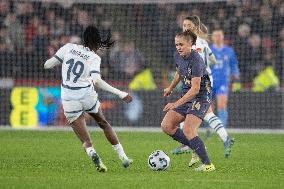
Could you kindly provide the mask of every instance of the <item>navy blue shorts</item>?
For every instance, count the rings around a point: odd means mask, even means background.
[[[203,120],[210,106],[210,101],[209,101],[205,99],[194,99],[174,109],[173,110],[178,113],[185,117],[186,117],[187,114],[191,114],[194,115]]]

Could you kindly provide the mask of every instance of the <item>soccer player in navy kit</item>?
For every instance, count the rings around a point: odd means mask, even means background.
[[[208,36],[208,32],[206,27],[201,21],[199,17],[195,15],[188,17],[184,19],[183,24],[183,32],[189,29],[194,32],[197,36],[196,44],[192,46],[192,49],[196,50],[204,60],[206,67],[211,83],[212,88],[214,81],[212,77],[210,65],[214,64],[216,63],[216,59],[214,55],[209,47],[207,40]],[[208,110],[208,111],[204,119],[208,124],[218,135],[223,142],[224,146],[224,156],[228,158],[231,152],[231,148],[234,143],[234,139],[231,139],[228,134],[222,123],[221,119],[214,114],[212,106]],[[190,147],[183,145],[176,148],[171,152],[174,154],[179,154],[186,153],[190,152]],[[199,160],[198,156],[194,153],[192,153],[192,157],[189,163],[190,167],[197,163]],[[179,126],[182,128],[183,123]]]
[[[163,110],[167,112],[161,124],[161,127],[163,131],[177,141],[190,147],[198,155],[202,162],[202,164],[195,171],[203,171],[207,172],[215,170],[215,167],[209,159],[203,142],[198,135],[197,131],[207,112],[211,101],[211,84],[205,64],[201,56],[196,51],[192,50],[192,46],[196,43],[197,36],[192,31],[188,30],[187,31],[177,34],[175,38],[175,43],[177,51],[174,56],[177,70],[170,86],[164,92],[164,96],[168,96],[180,81],[182,81],[182,97],[174,103],[168,103]],[[177,126],[183,121],[185,121],[184,130],[182,130]]]

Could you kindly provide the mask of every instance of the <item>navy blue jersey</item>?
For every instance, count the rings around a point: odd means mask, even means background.
[[[203,59],[202,58],[195,50],[192,50],[189,56],[186,58],[181,57],[178,53],[179,52],[175,52],[174,57],[176,65],[176,68],[181,78],[182,84],[182,95],[185,95],[191,87],[191,82],[192,78],[197,77],[201,77],[200,90],[198,94],[197,94],[195,98],[208,98],[211,92],[211,85],[208,73],[206,70],[206,66]]]

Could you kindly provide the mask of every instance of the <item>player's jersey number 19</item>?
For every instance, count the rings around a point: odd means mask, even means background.
[[[79,79],[82,74],[84,70],[84,64],[80,61],[76,61],[73,59],[68,59],[70,60],[66,61],[66,65],[70,64],[69,65],[68,68],[66,81],[70,81],[71,76],[73,75],[75,76],[73,80],[74,83],[76,83],[78,79]],[[72,71],[72,75],[71,73]]]

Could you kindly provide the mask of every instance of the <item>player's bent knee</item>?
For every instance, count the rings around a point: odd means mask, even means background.
[[[169,131],[171,130],[169,125],[163,122],[161,124],[161,128],[164,133],[168,134],[172,133]]]
[[[220,100],[219,102],[218,100],[217,107],[219,109],[226,109],[227,107],[227,100]]]
[[[226,109],[227,108],[227,104],[225,103],[221,103],[217,105],[219,106],[217,107],[219,110],[222,109]]]
[[[195,128],[191,127],[185,130],[184,131],[184,132],[186,136],[189,140],[193,139],[196,135],[197,137],[197,130]]]

